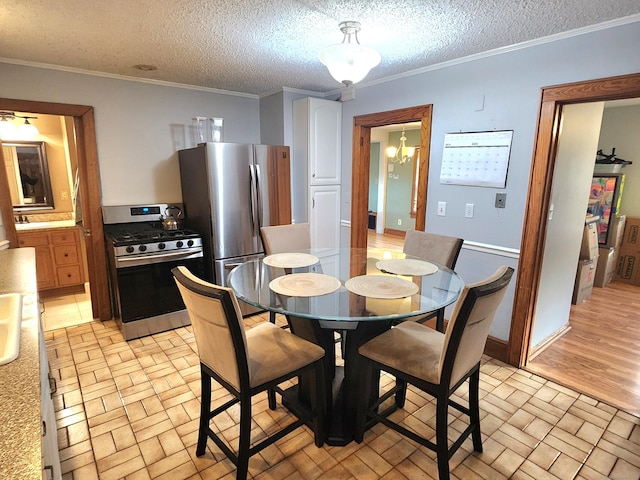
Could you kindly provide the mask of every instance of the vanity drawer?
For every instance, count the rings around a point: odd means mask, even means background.
[[[63,245],[53,247],[55,265],[79,264],[79,253],[76,245]]]
[[[51,242],[53,245],[74,244],[78,243],[77,235],[77,231],[74,229],[67,229],[57,232],[51,232]]]
[[[49,238],[47,233],[20,233],[18,236],[19,247],[49,247]]]
[[[58,286],[65,286],[74,285],[78,284],[83,283],[82,271],[79,265],[70,265],[68,266],[58,267],[57,270]]]

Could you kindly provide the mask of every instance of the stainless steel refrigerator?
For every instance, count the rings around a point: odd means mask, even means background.
[[[238,264],[263,255],[264,251],[260,236],[260,227],[290,222],[289,148],[276,146],[207,142],[193,148],[179,151],[179,160],[185,222],[188,227],[202,234],[207,280],[226,287],[228,274]],[[242,313],[249,313],[245,305]]]

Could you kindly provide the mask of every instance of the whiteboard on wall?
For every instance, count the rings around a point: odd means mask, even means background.
[[[440,177],[440,183],[445,184],[505,188],[513,131],[502,131],[455,133],[445,134],[442,163]]]

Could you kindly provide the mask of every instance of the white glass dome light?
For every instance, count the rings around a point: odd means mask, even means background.
[[[380,54],[374,49],[360,45],[357,36],[357,32],[360,31],[360,23],[355,21],[344,21],[339,24],[340,29],[344,35],[342,43],[328,46],[323,49],[319,54],[319,59],[328,69],[333,78],[347,86],[357,83],[364,79],[371,69],[379,64],[381,60]]]

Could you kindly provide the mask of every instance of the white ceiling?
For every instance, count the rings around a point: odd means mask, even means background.
[[[137,77],[260,95],[286,87],[323,92],[341,88],[317,58],[318,51],[326,45],[342,42],[337,23],[347,20],[361,21],[360,43],[378,49],[383,60],[364,81],[376,80],[491,50],[640,14],[640,0],[248,0],[0,0],[0,55],[5,61],[32,62],[130,77]],[[157,66],[156,71],[144,72],[133,68],[137,63]]]

